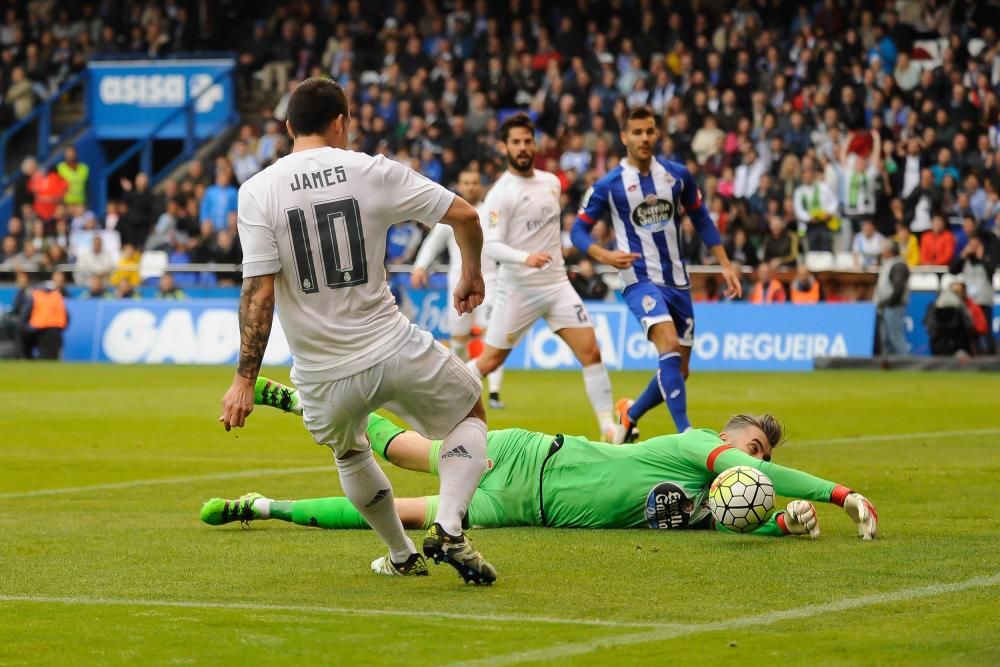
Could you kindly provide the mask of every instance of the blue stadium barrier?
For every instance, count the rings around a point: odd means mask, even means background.
[[[691,367],[706,370],[812,370],[814,356],[872,356],[875,314],[872,304],[779,305],[759,307],[742,304],[699,304],[697,311],[697,338]],[[75,362],[235,364],[239,345],[236,299],[191,299],[183,301],[133,300],[91,300],[70,302],[71,325],[67,331],[64,358]],[[657,355],[628,310],[621,303],[588,303],[605,360],[609,368],[631,370],[656,368]],[[569,369],[577,366],[568,348],[541,323],[537,323],[513,352],[506,367],[521,369]],[[408,298],[413,321],[443,337],[448,302],[444,290],[412,290]],[[283,365],[291,363],[286,338],[276,322],[264,363]]]

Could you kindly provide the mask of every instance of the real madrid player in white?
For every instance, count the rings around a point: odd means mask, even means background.
[[[456,310],[469,313],[484,300],[480,262],[483,236],[477,212],[467,202],[410,169],[384,158],[346,150],[350,118],[347,98],[338,83],[315,77],[299,84],[289,102],[287,129],[294,140],[292,153],[245,182],[239,191],[238,226],[244,257],[239,317],[241,341],[238,369],[224,400],[221,420],[227,429],[243,426],[253,408],[254,388],[270,333],[275,304],[293,357],[292,377],[301,394],[304,423],[317,442],[333,448],[344,493],[389,547],[389,555],[372,562],[372,569],[383,574],[427,575],[427,566],[404,531],[396,511],[392,486],[374,459],[365,431],[369,412],[384,406],[418,427],[445,437],[440,459],[441,505],[423,544],[424,555],[453,566],[467,582],[492,583],[497,572],[470,544],[461,529],[468,505],[486,467],[486,427],[480,380],[456,357],[400,314],[386,283],[383,266],[388,227],[408,219],[432,225],[441,221],[453,227],[462,259],[462,274],[453,293]]]
[[[615,437],[616,427],[613,417],[613,399],[609,375],[603,363],[592,324],[582,301],[569,282],[561,252],[560,201],[560,182],[554,174],[533,168],[535,153],[534,125],[527,113],[518,113],[503,121],[500,132],[509,167],[493,186],[485,200],[487,215],[484,252],[487,257],[501,263],[482,355],[468,364],[483,377],[500,367],[520,339],[539,318],[544,318],[552,331],[566,342],[582,365],[586,391],[597,417],[603,438],[610,441]]]
[[[417,289],[428,285],[428,268],[447,246],[449,256],[448,279],[448,290],[453,293],[461,277],[460,253],[453,230],[448,225],[438,225],[430,233],[421,246],[414,263],[414,269],[411,274],[411,285]],[[497,271],[497,262],[486,258],[482,262],[482,272],[486,287],[486,295],[483,304],[472,313],[460,313],[456,310],[449,311],[448,325],[451,349],[462,359],[467,359],[467,348],[474,325],[484,331],[487,327]],[[478,171],[467,169],[459,173],[457,189],[459,195],[476,208],[481,224],[486,221],[486,213],[481,176]],[[490,403],[490,408],[503,408],[500,398],[503,370],[502,366],[488,375]]]

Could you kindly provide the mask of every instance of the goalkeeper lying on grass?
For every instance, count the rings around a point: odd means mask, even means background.
[[[707,491],[716,474],[734,466],[751,466],[769,476],[778,495],[796,498],[752,533],[759,535],[820,534],[813,501],[829,502],[844,507],[863,540],[876,538],[878,517],[869,500],[839,484],[769,462],[773,448],[781,443],[782,427],[773,416],[736,415],[729,420],[721,433],[703,429],[652,438],[632,445],[618,446],[589,441],[581,437],[543,434],[516,428],[488,432],[489,465],[469,506],[466,522],[473,527],[546,526],[568,528],[712,528],[714,523],[707,507]],[[200,518],[210,525],[266,519],[274,519],[329,529],[360,529],[368,526],[345,496],[295,501],[275,501],[254,493],[232,500],[216,498],[204,503]],[[389,462],[406,469],[436,474],[442,440],[433,441],[399,427],[376,413],[369,416],[367,435],[374,451]],[[426,528],[436,515],[437,497],[396,498],[397,510],[406,528]],[[299,413],[296,391],[262,377],[258,381],[255,402]],[[448,454],[462,456],[461,446]]]

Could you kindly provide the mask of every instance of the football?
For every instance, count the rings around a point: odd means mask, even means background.
[[[755,469],[747,466],[738,466],[726,470],[717,476],[710,487],[709,496],[709,508],[716,521],[731,530],[738,532],[749,532],[757,528],[769,518],[774,508],[774,489],[771,481],[766,475]]]

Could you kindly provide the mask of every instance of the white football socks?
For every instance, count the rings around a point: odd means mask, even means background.
[[[389,548],[392,561],[399,564],[405,561],[416,551],[414,544],[405,533],[394,503],[394,496],[390,482],[373,457],[371,450],[347,459],[336,459],[341,483],[345,494],[371,527],[381,538]]]
[[[501,390],[503,375],[503,367],[502,365],[487,376],[488,384],[488,391],[491,393],[499,394]]]
[[[448,534],[456,536],[462,534],[462,523],[473,495],[487,467],[486,444],[486,424],[480,419],[468,417],[454,428],[444,439],[440,449],[438,472],[440,479],[440,498],[436,521]]]
[[[602,434],[615,427],[613,416],[613,394],[609,374],[603,363],[598,363],[583,368],[583,375],[587,394],[599,422]]]

